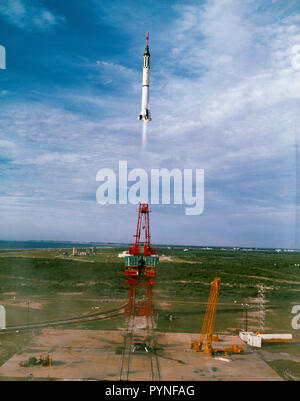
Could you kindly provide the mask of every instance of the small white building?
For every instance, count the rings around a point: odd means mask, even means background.
[[[239,334],[240,339],[248,344],[248,345],[261,348],[263,342],[287,342],[292,341],[292,334],[270,334],[258,333],[242,331]]]

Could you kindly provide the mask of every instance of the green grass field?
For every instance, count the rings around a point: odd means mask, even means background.
[[[245,326],[245,308],[242,304],[248,303],[248,323],[251,330],[260,329],[258,315],[260,311],[259,286],[263,286],[265,314],[265,329],[270,332],[285,333],[293,333],[294,343],[285,345],[285,351],[277,344],[268,347],[268,351],[273,353],[288,352],[299,355],[300,330],[294,330],[291,325],[292,317],[291,311],[293,305],[300,304],[300,268],[294,265],[300,263],[300,253],[293,252],[287,253],[268,250],[247,251],[239,250],[202,250],[198,248],[190,248],[186,253],[182,247],[158,247],[158,253],[161,257],[157,278],[153,293],[154,305],[157,313],[155,319],[158,330],[163,331],[200,333],[211,282],[216,277],[221,277],[221,289],[215,327],[215,332],[233,334]],[[123,303],[127,296],[127,285],[125,285],[123,259],[117,255],[126,248],[98,248],[96,255],[71,256],[71,250],[0,251],[0,303],[6,307],[7,315],[7,326],[75,317],[95,312],[95,307],[100,311],[112,309]],[[0,364],[7,360],[23,343],[31,338],[30,332],[11,335],[0,335]],[[113,319],[68,326],[73,328],[102,329],[115,329],[124,328],[126,323],[124,315]],[[277,371],[283,372],[282,363],[280,359],[272,362]],[[297,376],[293,361],[289,377]],[[145,288],[140,288],[138,293],[142,294]],[[281,374],[286,380],[289,374]]]

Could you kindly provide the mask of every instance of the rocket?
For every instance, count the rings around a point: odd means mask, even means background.
[[[150,65],[150,55],[148,43],[149,39],[149,32],[147,32],[146,41],[146,46],[143,58],[143,68],[142,89],[142,103],[141,110],[140,114],[138,118],[139,120],[148,121],[146,122],[151,121],[151,119],[149,107],[149,87]]]

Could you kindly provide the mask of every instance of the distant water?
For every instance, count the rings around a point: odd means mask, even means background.
[[[71,248],[75,247],[78,248],[101,247],[119,247],[125,244],[114,244],[98,242],[92,242],[80,243],[76,242],[44,241],[0,241],[0,250],[29,249],[48,249],[67,248]]]

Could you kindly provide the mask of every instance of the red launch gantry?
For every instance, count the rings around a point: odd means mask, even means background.
[[[133,315],[137,313],[141,315],[152,316],[154,312],[152,305],[152,287],[155,283],[156,270],[159,258],[156,254],[156,249],[151,247],[151,243],[149,214],[150,212],[148,204],[142,202],[139,207],[137,227],[135,236],[135,243],[130,248],[125,257],[125,275],[127,279],[126,283],[129,284],[129,301],[126,309],[126,313]],[[146,300],[143,306],[138,310],[136,310],[136,304],[135,300],[136,296],[136,285],[146,286]],[[144,233],[144,242],[141,237],[143,231]]]

